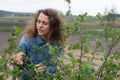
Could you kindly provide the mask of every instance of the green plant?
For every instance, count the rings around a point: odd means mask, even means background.
[[[66,41],[64,44],[62,53],[60,57],[56,59],[58,51],[58,47],[57,46],[53,46],[48,43],[48,44],[45,45],[49,47],[51,56],[47,55],[44,56],[47,58],[48,58],[49,62],[44,63],[44,62],[39,64],[47,65],[51,63],[53,61],[57,69],[57,72],[53,74],[47,73],[45,74],[41,72],[35,72],[35,66],[27,56],[24,56],[24,61],[28,61],[31,63],[29,64],[25,63],[29,66],[28,67],[27,69],[23,67],[22,68],[24,69],[20,70],[16,65],[16,68],[12,69],[8,66],[11,65],[13,65],[12,59],[12,55],[19,51],[18,47],[17,49],[18,44],[16,41],[17,38],[22,29],[18,28],[14,28],[12,32],[12,37],[8,40],[9,44],[10,45],[6,48],[5,48],[3,53],[1,57],[0,58],[0,79],[3,80],[11,76],[12,76],[14,80],[16,76],[17,77],[23,72],[27,72],[31,73],[30,78],[29,76],[28,80],[43,80],[41,79],[48,80],[54,80],[52,79],[61,80],[115,80],[119,79],[120,75],[120,60],[119,55],[120,57],[120,51],[118,50],[114,50],[114,49],[120,42],[120,29],[116,29],[106,24],[104,25],[103,30],[98,33],[97,32],[91,33],[95,35],[93,35],[89,34],[88,36],[87,31],[81,23],[83,23],[87,18],[87,13],[84,13],[84,14],[76,16],[75,17],[71,19],[71,23],[67,25],[61,24],[61,27],[63,30],[64,37],[67,39],[72,36],[77,34],[78,36],[79,34],[79,38],[76,42],[68,44]],[[42,52],[43,54],[45,53],[40,51],[41,47],[35,46],[34,45],[34,49],[41,54]],[[100,13],[96,15],[97,16],[101,24],[103,22],[102,17]],[[91,47],[89,46],[92,41],[94,44],[94,49],[90,50]],[[89,35],[90,35],[95,38],[91,41],[89,38]],[[70,5],[71,1],[70,0],[66,0]],[[97,61],[101,63],[94,62]],[[95,36],[97,33],[97,37]],[[73,51],[77,51],[76,53]],[[102,38],[101,36],[102,34]]]

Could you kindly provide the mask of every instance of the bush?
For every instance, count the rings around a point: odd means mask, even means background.
[[[112,49],[119,43],[120,39],[120,31],[119,29],[115,29],[106,25],[105,26],[104,30],[100,33],[104,35],[102,38],[102,39],[106,41],[107,44],[105,45],[98,39],[94,42],[95,44],[95,50],[91,51],[89,46],[90,41],[89,40],[88,35],[84,34],[85,33],[84,29],[80,27],[81,23],[82,22],[87,18],[87,14],[86,13],[82,15],[80,15],[75,17],[72,22],[73,22],[71,27],[71,25],[63,26],[65,25],[60,26],[62,27],[64,31],[63,32],[66,38],[68,38],[68,36],[72,36],[72,35],[77,33],[80,37],[80,39],[76,42],[72,44],[64,44],[63,55],[62,54],[58,61],[53,59],[57,56],[53,53],[56,53],[57,47],[55,46],[50,46],[49,44],[45,44],[48,45],[50,48],[50,52],[53,57],[51,57],[51,63],[53,60],[57,68],[57,72],[53,74],[48,73],[46,74],[40,72],[36,72],[36,75],[33,74],[35,74],[34,69],[35,71],[35,65],[31,63],[31,64],[28,65],[28,70],[25,69],[21,70],[23,71],[19,70],[19,67],[13,68],[12,67],[14,64],[12,57],[15,53],[19,51],[18,47],[17,49],[18,44],[16,41],[19,34],[22,30],[21,28],[13,28],[12,35],[12,37],[8,40],[9,44],[10,45],[6,48],[4,48],[4,51],[1,57],[0,58],[0,80],[5,80],[8,78],[12,77],[14,79],[19,77],[20,73],[27,71],[30,73],[31,73],[29,80],[42,80],[40,79],[49,80],[54,80],[52,79],[61,80],[103,80],[111,80],[118,79],[120,75],[119,70],[120,64],[120,60],[119,55],[120,57],[120,51],[113,51]],[[78,55],[76,56],[74,55],[76,50],[80,52],[76,54]],[[29,60],[30,62],[30,59],[25,56],[24,59],[25,60]],[[99,64],[95,63],[96,60],[102,62]],[[35,46],[36,51],[37,50],[40,50],[39,47]],[[101,57],[97,58],[99,55],[103,55]],[[46,66],[46,62],[41,64],[45,64]],[[98,55],[97,57],[95,56]]]

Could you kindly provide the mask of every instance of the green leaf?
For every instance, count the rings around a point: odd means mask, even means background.
[[[65,0],[69,5],[71,2],[71,0]]]

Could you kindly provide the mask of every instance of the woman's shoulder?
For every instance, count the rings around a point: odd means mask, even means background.
[[[24,43],[30,42],[34,42],[35,40],[35,38],[33,37],[31,37],[27,35],[23,35],[20,41],[21,42],[26,42]]]

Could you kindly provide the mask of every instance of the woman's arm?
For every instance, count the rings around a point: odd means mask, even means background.
[[[21,52],[16,53],[13,58],[13,59],[15,63],[15,64],[19,65],[23,65],[23,57],[25,53],[24,53],[26,50],[26,39],[24,35],[20,41],[20,45],[19,43],[18,50]]]

